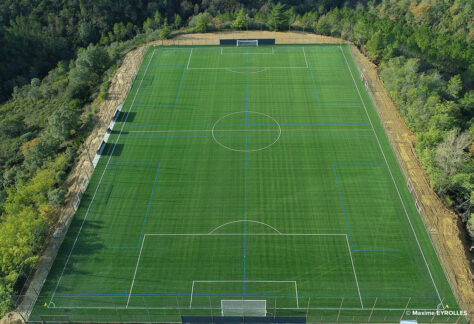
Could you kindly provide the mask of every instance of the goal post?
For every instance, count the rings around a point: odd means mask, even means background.
[[[221,300],[221,312],[222,316],[240,316],[244,317],[249,316],[258,316],[265,317],[267,313],[266,308],[266,300]]]
[[[236,42],[237,47],[242,46],[254,46],[258,47],[258,41],[257,39],[253,40],[241,40],[237,39]]]

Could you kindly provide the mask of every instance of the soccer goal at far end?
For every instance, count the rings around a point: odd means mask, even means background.
[[[221,310],[222,316],[266,316],[267,313],[266,308],[266,300],[221,300]]]
[[[256,39],[254,40],[236,40],[236,43],[237,47],[242,46],[254,46],[258,47],[258,40]]]

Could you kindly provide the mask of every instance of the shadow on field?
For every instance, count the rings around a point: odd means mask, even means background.
[[[119,156],[121,155],[123,150],[124,144],[114,143],[107,143],[105,146],[104,150],[102,151],[101,156]]]
[[[135,120],[137,113],[132,111],[133,112],[125,112],[121,111],[118,116],[117,121],[118,122],[132,122]]]

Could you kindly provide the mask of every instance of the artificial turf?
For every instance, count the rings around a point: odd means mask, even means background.
[[[268,315],[303,315],[310,321],[392,321],[408,310],[456,309],[457,305],[379,120],[346,45],[295,45],[248,47],[150,47],[147,53],[36,305],[30,320],[66,318],[77,321],[179,321],[181,315],[220,315],[221,300],[266,300]],[[404,319],[431,320],[432,316],[411,316],[405,313]],[[445,321],[458,318],[441,316]]]

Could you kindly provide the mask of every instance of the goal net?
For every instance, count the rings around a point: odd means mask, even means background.
[[[266,316],[266,300],[221,300],[221,310],[222,316]]]
[[[236,47],[243,46],[254,46],[258,47],[258,40],[237,40],[236,45],[238,46]]]

